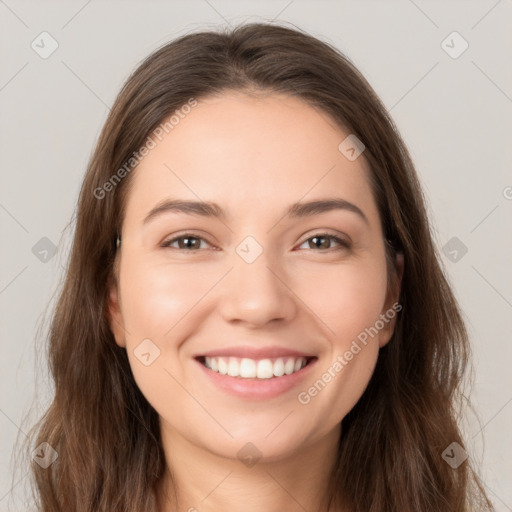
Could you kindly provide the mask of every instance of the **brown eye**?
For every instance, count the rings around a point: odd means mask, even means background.
[[[195,250],[200,248],[201,241],[208,243],[204,238],[196,236],[189,234],[185,234],[164,242],[161,247],[173,248],[190,252],[195,252]],[[175,244],[173,243],[178,242],[178,247],[171,247],[171,244]]]
[[[333,250],[341,250],[350,248],[351,244],[346,240],[336,236],[325,233],[318,233],[304,241],[301,245],[308,243],[309,245],[309,249],[318,249],[322,252]],[[175,249],[188,252],[197,252],[201,247],[201,242],[205,242],[210,245],[208,241],[201,237],[190,234],[183,234],[183,235],[176,237],[162,243],[161,247]],[[339,247],[331,247],[333,242],[337,243]],[[173,247],[176,242],[178,245]]]
[[[326,251],[332,249],[330,246],[333,241],[337,243],[341,246],[334,250],[338,250],[350,248],[350,243],[347,241],[336,236],[325,233],[319,233],[305,240],[301,245],[309,242],[309,247],[313,249],[315,248],[321,250],[320,252]]]

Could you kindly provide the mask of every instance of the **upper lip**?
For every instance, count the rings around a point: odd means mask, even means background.
[[[233,357],[255,359],[266,359],[284,357],[301,357],[310,358],[315,356],[311,354],[287,348],[276,346],[262,347],[240,346],[236,346],[220,349],[213,350],[198,354],[194,357]]]

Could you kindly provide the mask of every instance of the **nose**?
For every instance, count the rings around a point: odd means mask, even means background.
[[[249,264],[235,254],[234,267],[226,278],[223,287],[223,292],[219,305],[223,319],[231,323],[242,323],[251,328],[260,328],[273,321],[289,322],[296,316],[298,299],[291,288],[289,276],[283,267],[270,260],[265,251],[256,260]]]

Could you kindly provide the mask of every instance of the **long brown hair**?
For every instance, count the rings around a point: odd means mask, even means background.
[[[49,409],[30,432],[31,449],[47,441],[58,453],[58,458],[46,469],[32,462],[32,472],[39,510],[46,512],[156,511],[154,490],[166,469],[156,411],[150,406],[134,381],[125,349],[116,345],[107,316],[107,289],[114,278],[115,238],[121,227],[126,199],[134,171],[125,169],[122,179],[111,180],[114,174],[128,162],[156,128],[189,101],[230,90],[288,94],[299,98],[331,117],[339,126],[357,136],[365,145],[364,155],[371,167],[372,189],[377,203],[385,237],[390,240],[387,257],[393,263],[395,251],[403,253],[405,263],[400,300],[402,308],[391,341],[380,351],[376,369],[363,396],[342,422],[338,462],[330,482],[329,506],[361,512],[461,512],[492,509],[469,459],[454,470],[441,455],[454,442],[464,447],[456,415],[463,398],[461,387],[469,356],[468,336],[458,305],[445,276],[432,236],[421,187],[408,151],[385,107],[356,67],[334,47],[295,28],[255,22],[228,30],[206,31],[185,35],[161,47],[141,63],[122,88],[107,119],[89,163],[77,204],[76,225],[68,267],[49,330],[48,357],[55,393]]]

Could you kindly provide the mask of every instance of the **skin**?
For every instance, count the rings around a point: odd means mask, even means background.
[[[128,195],[116,270],[117,284],[110,289],[110,322],[117,344],[126,348],[137,385],[159,415],[165,457],[179,490],[174,500],[168,473],[158,488],[159,512],[178,510],[219,511],[272,511],[319,510],[339,437],[341,420],[356,404],[370,380],[381,347],[389,341],[395,324],[393,319],[307,404],[300,404],[297,394],[311,387],[363,330],[373,325],[398,299],[403,262],[398,261],[399,277],[388,296],[385,248],[377,207],[369,183],[370,170],[363,155],[350,162],[337,148],[349,133],[341,129],[328,116],[299,99],[274,93],[257,96],[231,92],[200,100],[197,106],[147,155],[135,171],[133,186]],[[298,387],[268,400],[250,400],[230,395],[211,384],[192,357],[199,353],[242,343],[254,346],[280,345],[317,355],[314,371]],[[217,202],[228,213],[225,220],[168,212],[143,225],[142,220],[155,205],[169,197]],[[297,219],[285,219],[284,212],[293,202],[340,197],[358,206],[367,215],[368,223],[351,211],[337,210]],[[237,246],[251,234],[264,251],[251,265],[236,253]],[[161,353],[148,367],[133,354],[137,346],[149,337]],[[255,445],[263,457],[252,467],[245,467],[236,454],[248,441]],[[187,232],[205,239],[192,249],[174,242],[171,249],[160,244]],[[329,238],[318,248],[310,238],[325,231],[353,242],[348,250]]]

